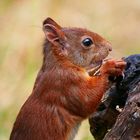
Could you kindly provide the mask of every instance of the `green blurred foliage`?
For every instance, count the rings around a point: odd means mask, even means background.
[[[53,18],[57,21],[63,26],[73,26],[87,28],[92,30],[102,35],[107,39],[113,44],[113,51],[110,57],[120,58],[127,55],[136,53],[140,53],[140,27],[139,29],[140,21],[140,0],[135,0],[131,1],[125,0],[121,1],[121,0],[116,1],[112,0],[54,0],[1,0],[0,3],[0,72],[1,76],[0,85],[0,140],[8,140],[12,126],[16,116],[20,108],[27,98],[31,92],[38,71],[41,65],[42,61],[42,46],[44,38],[44,35],[42,31],[42,21],[48,16]],[[89,131],[89,127],[87,122],[85,122],[80,129],[76,140],[91,140],[92,138]]]

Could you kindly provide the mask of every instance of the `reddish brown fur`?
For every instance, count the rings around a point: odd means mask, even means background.
[[[46,29],[45,32],[47,38],[44,49],[44,59],[42,67],[39,73],[32,93],[22,107],[18,115],[11,134],[10,140],[67,140],[73,139],[72,133],[77,129],[76,127],[80,124],[82,120],[87,118],[90,114],[94,112],[106,90],[109,88],[108,76],[110,75],[117,76],[121,74],[124,68],[125,64],[123,61],[119,61],[111,60],[105,63],[101,68],[101,76],[90,77],[86,71],[85,68],[89,66],[91,63],[95,63],[105,58],[108,54],[110,48],[110,44],[97,34],[91,32],[84,29],[74,28],[61,28],[59,25],[49,18],[48,18],[43,24]],[[89,36],[94,39],[94,44],[93,48],[89,50],[85,50],[81,47],[80,40],[84,35]]]

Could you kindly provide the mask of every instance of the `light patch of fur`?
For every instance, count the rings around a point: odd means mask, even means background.
[[[79,123],[71,130],[68,140],[74,140],[75,137],[81,124],[82,123]]]

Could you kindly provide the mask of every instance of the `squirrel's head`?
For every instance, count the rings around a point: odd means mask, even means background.
[[[103,59],[105,59],[108,55],[111,50],[111,44],[99,35],[96,33],[89,31],[85,29],[79,28],[70,28],[62,27],[55,22],[55,21],[50,18],[47,18],[43,23],[43,30],[46,36],[46,38],[52,45],[53,46],[61,52],[60,55],[65,55],[67,59],[68,59],[74,64],[84,68],[89,69],[101,64]]]

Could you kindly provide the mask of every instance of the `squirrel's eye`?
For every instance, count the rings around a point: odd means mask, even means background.
[[[83,40],[82,43],[85,47],[90,47],[93,43],[93,41],[89,38],[87,38]]]

